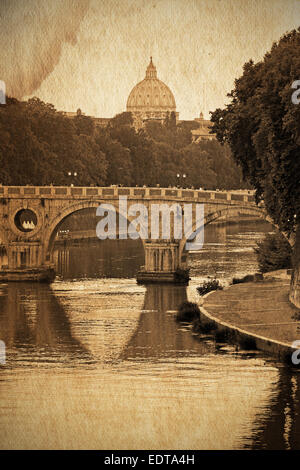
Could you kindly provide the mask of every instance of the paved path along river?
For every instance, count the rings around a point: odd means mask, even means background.
[[[262,281],[236,284],[221,290],[212,292],[200,300],[201,308],[205,319],[214,320],[221,330],[223,325],[229,331],[238,331],[245,338],[251,338],[256,343],[258,348],[272,353],[286,359],[285,356],[293,354],[289,350],[295,341],[299,341],[300,335],[300,311],[289,300],[289,294],[290,276],[283,277],[283,272],[274,273],[268,273]],[[199,296],[194,292],[194,299],[199,302]]]
[[[221,320],[242,328],[259,335],[265,336],[278,341],[281,341],[289,345],[300,337],[300,324],[297,316],[299,309],[289,302],[289,280],[273,279],[268,277],[263,281],[238,284],[224,290],[217,291],[209,295],[205,300],[203,305],[207,311]]]

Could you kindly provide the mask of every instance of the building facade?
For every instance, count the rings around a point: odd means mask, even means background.
[[[192,136],[192,142],[199,143],[200,141],[207,140],[215,140],[216,138],[215,134],[211,134],[210,132],[211,126],[212,124],[210,120],[205,120],[202,111],[199,118],[195,118],[194,121],[198,124],[198,128],[191,130]]]

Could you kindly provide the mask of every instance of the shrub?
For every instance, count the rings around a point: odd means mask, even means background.
[[[200,318],[200,311],[198,305],[195,303],[184,301],[180,306],[177,313],[176,318],[177,321],[187,322],[191,322],[195,320]]]
[[[176,281],[180,283],[186,283],[190,280],[189,273],[189,269],[183,269],[177,268],[175,275]]]
[[[199,332],[201,332],[203,334],[210,334],[214,332],[217,328],[217,326],[215,322],[211,321],[205,321],[207,322],[200,323],[199,326]]]
[[[263,279],[263,275],[260,273],[257,273],[253,274],[247,275],[241,278],[233,278],[232,283],[233,284],[245,283],[250,282],[255,282],[262,281]]]
[[[257,247],[253,249],[256,253],[259,268],[262,273],[280,269],[289,268],[291,267],[291,259],[292,249],[289,243],[283,235],[278,232],[273,234],[266,234],[263,240],[257,243]]]
[[[202,286],[197,287],[197,290],[200,295],[204,295],[209,292],[214,290],[223,289],[223,287],[222,287],[217,279],[212,279],[214,280],[206,281],[202,284]]]
[[[255,338],[248,337],[246,336],[241,336],[243,337],[239,337],[237,341],[239,345],[242,350],[256,350],[257,348]]]

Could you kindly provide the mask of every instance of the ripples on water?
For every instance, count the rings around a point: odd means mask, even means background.
[[[195,335],[188,326],[176,324],[174,314],[179,304],[187,298],[187,289],[181,286],[138,286],[134,279],[136,271],[143,262],[143,250],[139,241],[105,241],[55,249],[59,276],[51,286],[26,283],[0,285],[0,338],[7,344],[7,364],[0,367],[0,448],[55,448],[162,449],[299,448],[299,375],[257,352],[236,352],[232,346],[215,343],[210,335]],[[252,247],[271,228],[265,223],[212,226],[207,229],[204,250],[188,254],[193,278],[189,292],[204,279],[216,275],[225,285],[234,277],[258,270]]]

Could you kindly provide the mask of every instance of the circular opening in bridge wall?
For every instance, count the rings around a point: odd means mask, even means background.
[[[16,213],[14,220],[16,226],[20,231],[25,232],[30,232],[35,229],[35,228],[37,224],[37,217],[35,213],[32,210],[28,209],[22,209]]]

